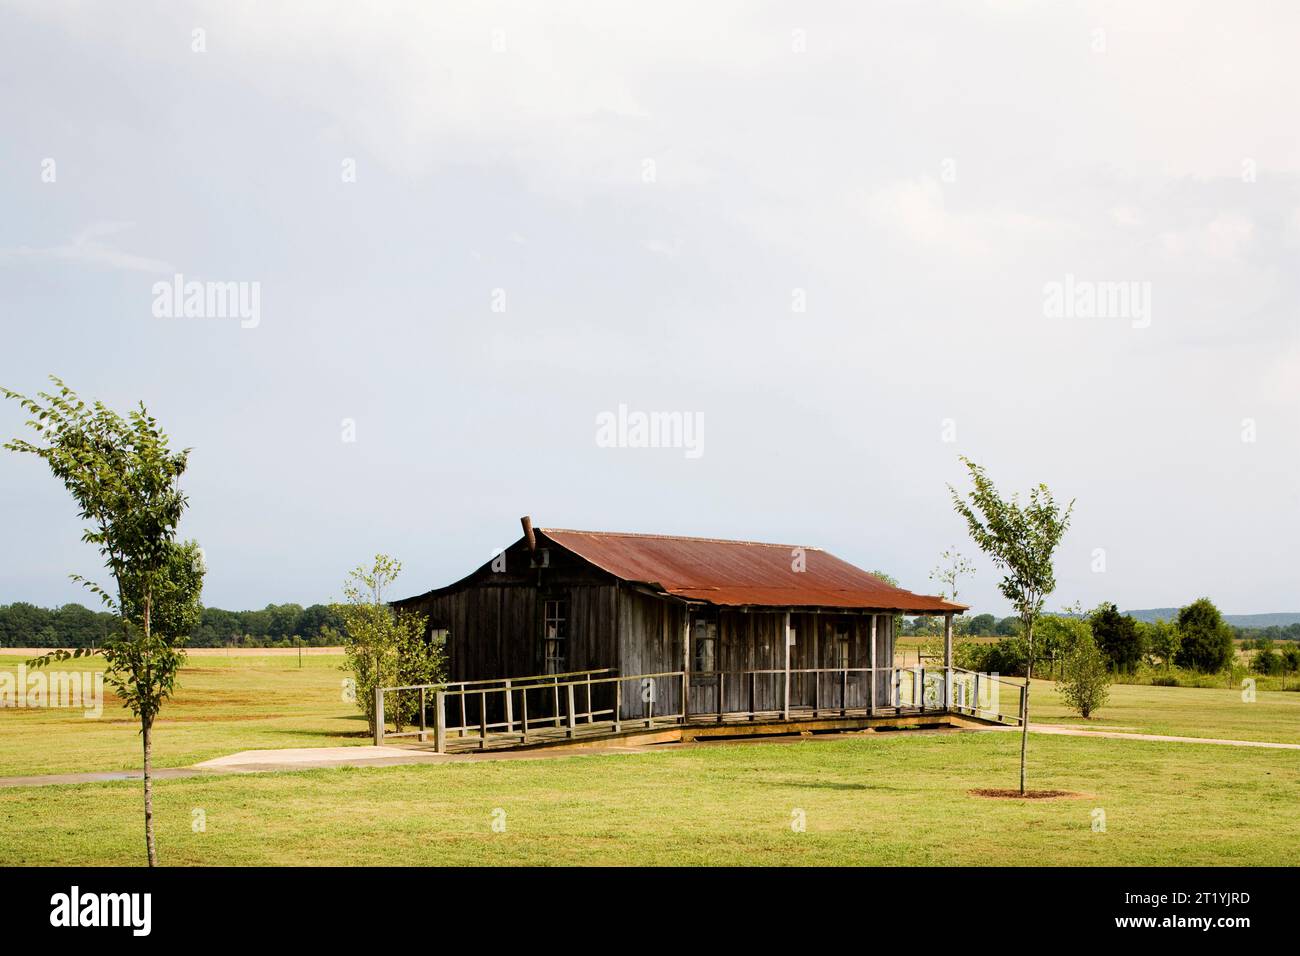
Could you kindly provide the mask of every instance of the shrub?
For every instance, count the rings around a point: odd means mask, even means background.
[[[1060,665],[1079,640],[1092,637],[1091,626],[1087,620],[1065,614],[1043,615],[1035,627],[1035,641],[1036,649],[1035,668],[1045,667],[1039,676],[1055,676]]]
[[[1144,632],[1144,644],[1148,662],[1152,664],[1158,663],[1167,668],[1172,666],[1180,646],[1180,635],[1174,624],[1163,620],[1157,620],[1148,624],[1140,624],[1138,628]]]
[[[982,671],[1012,676],[1021,676],[1025,675],[1028,656],[1027,642],[1019,637],[1003,638],[992,645],[986,645],[988,650]]]
[[[1130,673],[1143,658],[1145,633],[1137,627],[1137,623],[1132,617],[1120,614],[1114,603],[1102,603],[1090,614],[1089,621],[1096,644],[1110,666],[1117,671]]]
[[[980,672],[988,670],[985,665],[993,645],[983,642],[965,640],[956,642],[953,652],[953,660],[954,666],[967,670]]]
[[[1174,660],[1178,666],[1211,673],[1220,671],[1229,665],[1233,655],[1232,630],[1222,619],[1219,611],[1208,598],[1201,598],[1180,610],[1177,623],[1180,639],[1180,645]]]
[[[1106,659],[1091,637],[1079,639],[1064,659],[1059,689],[1065,703],[1087,720],[1107,702],[1109,694],[1109,678]]]
[[[1251,661],[1251,668],[1257,673],[1263,675],[1277,675],[1283,673],[1283,662],[1281,657],[1269,648],[1264,648],[1255,652]]]

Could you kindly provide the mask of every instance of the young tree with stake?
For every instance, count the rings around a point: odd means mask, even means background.
[[[82,539],[98,548],[113,579],[115,594],[77,575],[72,576],[118,615],[122,630],[107,637],[99,649],[58,650],[28,662],[36,668],[66,658],[102,654],[107,664],[105,679],[140,722],[143,752],[145,838],[149,866],[157,866],[152,800],[152,730],[157,713],[174,688],[176,675],[185,658],[181,645],[201,614],[199,599],[205,570],[197,543],[176,541],[177,524],[188,502],[177,483],[187,464],[188,450],[171,452],[167,437],[142,404],[125,418],[98,402],[89,406],[60,380],[51,376],[58,392],[31,399],[0,386],[0,394],[17,402],[33,416],[27,423],[38,436],[38,443],[17,439],[4,444],[6,449],[38,455],[64,484],[79,505],[81,517],[89,522]]]
[[[1052,557],[1068,525],[1074,504],[1073,500],[1062,510],[1044,483],[1031,488],[1026,504],[1017,493],[1004,500],[983,467],[963,457],[961,461],[966,466],[974,487],[964,498],[951,484],[949,488],[956,511],[966,520],[971,537],[1004,574],[998,588],[1016,611],[1022,624],[1028,647],[1027,669],[1024,690],[1020,767],[1020,793],[1025,792],[1030,687],[1034,657],[1034,625],[1041,612],[1045,598],[1056,589]]]

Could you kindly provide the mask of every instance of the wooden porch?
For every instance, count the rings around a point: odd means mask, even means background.
[[[1020,724],[1024,685],[998,677],[950,667],[885,668],[817,668],[783,671],[695,672],[619,675],[603,670],[464,683],[383,688],[375,693],[376,745],[405,737],[443,754],[563,745],[666,742],[693,739],[860,731],[937,724]],[[754,702],[765,698],[758,690],[762,682],[776,682],[781,688],[779,708],[756,709]],[[396,711],[410,712],[415,702],[413,728],[388,730],[386,719]],[[656,712],[656,702],[666,696],[681,704],[668,713]],[[727,683],[735,681],[748,705],[735,706],[736,694],[728,692]],[[663,687],[671,687],[675,694],[660,694]]]

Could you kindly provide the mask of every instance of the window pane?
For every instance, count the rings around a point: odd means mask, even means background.
[[[561,673],[567,671],[567,601],[558,599],[544,601],[542,637],[544,673]]]

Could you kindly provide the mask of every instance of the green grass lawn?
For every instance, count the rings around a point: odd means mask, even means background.
[[[1030,697],[1031,720],[1072,725],[1085,729],[1113,729],[1167,735],[1300,743],[1300,692],[1260,691],[1253,703],[1242,702],[1240,689],[1178,687],[1120,684],[1111,685],[1109,702],[1090,721],[1079,718],[1062,702],[1054,683],[1035,680]]]
[[[175,698],[166,703],[155,725],[154,760],[157,767],[177,767],[242,750],[369,744],[365,719],[356,705],[342,700],[341,654],[303,656],[301,670],[296,656],[192,656],[180,674]],[[52,709],[0,709],[0,776],[137,769],[141,761],[139,723],[106,688],[103,715],[97,719],[85,719],[79,711]],[[103,669],[100,657],[63,662],[54,666],[67,670]],[[0,670],[14,671],[25,658],[0,654]]]
[[[1081,799],[1021,802],[972,797],[971,788],[1015,785],[1018,735],[1011,733],[899,733],[670,748],[649,753],[159,780],[154,789],[162,860],[174,864],[577,864],[1300,864],[1300,752],[1089,738],[1031,736],[1031,786],[1084,793]],[[343,697],[338,655],[296,656],[193,656],[157,727],[157,765],[180,766],[245,749],[366,744],[365,720]],[[139,783],[0,789],[0,865],[45,863],[138,864],[143,858]],[[1264,692],[1250,705],[1235,690],[1115,685],[1109,705],[1090,723],[1071,717],[1048,682],[1036,682],[1033,712],[1038,720],[1166,734],[1300,742],[1300,694]],[[61,710],[0,710],[0,776],[139,768],[139,739],[134,719],[110,699],[99,721]],[[495,808],[506,811],[504,834],[490,828]],[[206,833],[191,828],[195,808],[206,813]],[[806,816],[806,833],[789,827],[796,809]],[[1091,829],[1096,809],[1105,812],[1106,832]],[[21,659],[9,656],[0,665],[12,670]]]
[[[155,728],[155,766],[178,767],[243,750],[368,744],[365,719],[355,705],[342,699],[341,655],[329,654],[298,657],[251,654],[228,656],[193,656],[179,677],[176,696],[166,704]],[[1053,683],[1035,681],[1031,714],[1039,721],[1150,733],[1300,743],[1300,693],[1261,691],[1255,703],[1242,703],[1239,690],[1113,684],[1110,703],[1089,722],[1073,716],[1061,701]],[[87,720],[77,710],[33,709],[0,709],[0,776],[138,769],[140,761],[138,722],[109,695],[99,720]],[[87,670],[103,665],[94,658],[60,663],[61,668]],[[14,671],[23,657],[0,655],[0,670]]]
[[[163,864],[382,864],[460,865],[605,864],[981,865],[1292,864],[1300,863],[1300,752],[1062,737],[1031,737],[1030,784],[1084,793],[1081,799],[1042,801],[992,800],[968,795],[970,788],[1014,785],[1019,737],[1014,732],[898,733],[745,744],[716,744],[636,754],[162,780],[157,783],[154,802]],[[0,790],[0,864],[140,864],[144,859],[138,782]],[[492,832],[493,810],[505,811],[506,832]],[[789,825],[796,810],[806,818],[806,832],[796,833]],[[206,832],[192,831],[193,810],[206,814]],[[1105,813],[1105,833],[1092,830],[1095,810]]]

